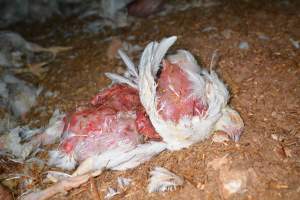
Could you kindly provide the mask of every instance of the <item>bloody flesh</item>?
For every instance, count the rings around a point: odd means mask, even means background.
[[[185,71],[180,68],[177,64],[171,64],[168,60],[164,60],[163,64],[163,68],[158,81],[157,93],[158,103],[158,109],[160,112],[160,114],[164,120],[170,120],[174,122],[178,122],[182,117],[203,116],[207,109],[207,106],[198,98],[192,94],[192,84],[187,75]]]
[[[117,147],[120,142],[136,144],[140,143],[140,138],[139,133],[151,139],[158,139],[160,138],[154,129],[140,102],[137,90],[124,84],[116,84],[100,92],[91,100],[91,107],[82,110],[74,113],[70,116],[64,130],[64,138],[60,146],[61,151],[67,154],[76,154],[76,159],[80,161],[93,154],[98,153]]]

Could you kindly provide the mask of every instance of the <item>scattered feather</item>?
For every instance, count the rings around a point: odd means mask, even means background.
[[[119,194],[119,192],[115,189],[111,187],[108,187],[106,194],[104,198],[105,199],[110,199]]]
[[[242,194],[249,190],[251,185],[257,184],[258,180],[257,179],[257,175],[254,169],[250,168],[246,170],[235,169],[231,169],[227,166],[226,166],[222,168],[221,167],[219,174],[219,180],[220,182],[219,189],[221,192],[221,196],[225,199],[229,199],[230,196],[236,194]]]
[[[249,45],[248,42],[244,41],[243,41],[239,43],[239,48],[245,50],[249,49]]]
[[[203,27],[202,32],[209,32],[215,31],[219,30],[215,27],[213,26],[209,26],[204,28]]]
[[[179,186],[183,185],[184,181],[181,177],[178,176],[164,168],[160,167],[156,167],[153,171],[150,172],[150,177],[151,175],[150,181],[148,185],[148,189],[149,193],[156,192],[161,192],[170,191],[176,189],[177,186]]]
[[[118,187],[123,188],[127,188],[125,187],[129,186],[132,181],[132,180],[128,178],[118,177],[117,179]]]
[[[300,42],[296,40],[295,40],[292,38],[289,39],[292,44],[294,48],[299,49],[300,47]]]
[[[266,41],[270,40],[270,37],[262,33],[258,33],[258,38],[261,40],[265,40]]]

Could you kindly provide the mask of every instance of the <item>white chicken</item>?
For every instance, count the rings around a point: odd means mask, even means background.
[[[63,47],[57,46],[46,48],[34,43],[27,41],[19,34],[14,32],[6,31],[0,31],[0,66],[8,69],[17,73],[29,72],[40,77],[42,72],[46,72],[47,68],[42,68],[47,64],[54,60],[58,52],[70,50],[70,47]],[[26,67],[28,68],[21,68]]]
[[[42,87],[37,88],[32,85],[31,84],[19,79],[13,75],[9,73],[5,73],[1,78],[0,83],[2,87],[0,94],[0,98],[2,99],[2,103],[10,109],[15,117],[24,117],[25,115],[36,103],[37,98],[42,90]]]

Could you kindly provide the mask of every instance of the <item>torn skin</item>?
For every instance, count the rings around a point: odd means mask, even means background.
[[[164,120],[170,120],[177,123],[182,117],[188,116],[192,117],[195,116],[203,116],[207,110],[207,106],[198,98],[192,95],[192,84],[187,75],[177,64],[172,64],[167,60],[163,60],[163,67],[162,71],[158,80],[157,94],[158,102],[158,109],[160,114]]]
[[[61,157],[68,157],[73,159],[66,159],[71,160],[75,159],[75,163],[84,161],[88,157],[119,147],[120,145],[127,144],[135,146],[142,143],[141,134],[151,139],[159,139],[159,135],[155,131],[139,100],[139,98],[137,90],[124,84],[116,84],[102,91],[92,99],[90,107],[74,113],[70,117],[64,128],[63,139],[59,146],[57,159],[54,155],[50,160],[49,164],[61,167],[65,169],[72,169],[76,166],[62,163]]]

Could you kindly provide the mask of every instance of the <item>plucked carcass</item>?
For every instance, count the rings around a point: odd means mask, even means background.
[[[68,170],[74,169],[77,163],[83,161],[88,157],[116,148],[119,146],[126,145],[134,147],[143,142],[142,134],[152,139],[159,138],[159,136],[154,130],[149,119],[146,114],[140,102],[137,89],[134,88],[126,84],[115,84],[110,87],[102,91],[91,100],[89,108],[82,108],[70,116],[69,119],[65,118],[66,123],[63,135],[63,139],[59,146],[58,150],[52,151],[50,153],[50,157],[49,164]]]
[[[215,72],[200,68],[193,56],[188,51],[180,50],[174,55],[165,56],[167,51],[177,39],[174,35],[159,42],[150,42],[144,51],[137,69],[133,63],[122,51],[120,55],[128,68],[127,72],[122,76],[110,73],[106,74],[114,83],[111,87],[100,92],[92,101],[93,106],[92,110],[85,110],[74,115],[69,121],[68,125],[65,129],[66,133],[60,148],[52,155],[52,159],[64,160],[66,154],[68,159],[73,157],[69,155],[76,155],[82,150],[87,151],[86,156],[79,159],[81,163],[72,176],[60,181],[55,185],[36,193],[29,194],[25,199],[46,198],[56,193],[61,192],[61,188],[68,190],[86,182],[90,176],[98,176],[104,169],[123,170],[135,167],[161,152],[165,150],[177,150],[188,147],[208,137],[215,131],[221,131],[226,133],[237,142],[243,130],[244,124],[238,113],[228,106],[229,93],[224,83],[220,80]],[[58,162],[54,163],[58,166],[71,169],[75,164],[65,166]],[[139,137],[144,134],[151,140],[144,142]],[[89,133],[90,129],[97,130]],[[117,93],[113,92],[117,87]],[[139,128],[139,122],[143,124]],[[62,154],[64,158],[57,156]]]

